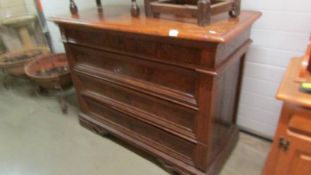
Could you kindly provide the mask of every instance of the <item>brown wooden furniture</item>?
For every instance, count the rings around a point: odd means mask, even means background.
[[[301,65],[302,66],[300,70],[299,75],[297,79],[298,81],[305,82],[310,82],[311,84],[311,35],[310,38],[308,46]]]
[[[197,18],[197,22],[199,26],[207,26],[211,21],[211,16],[216,15],[226,12],[232,17],[239,17],[240,13],[241,0],[144,0],[144,4],[146,16],[153,17],[160,17],[161,14],[170,14],[174,15],[179,18]],[[140,13],[139,5],[138,7],[136,0],[131,0],[131,15],[134,17],[139,17]],[[78,15],[78,8],[74,1],[75,0],[70,0],[70,11],[74,18],[80,17]],[[97,10],[98,11],[102,12],[102,5],[101,0],[96,0]]]
[[[102,8],[102,4],[101,0],[96,0],[96,4],[97,8]]]
[[[131,15],[134,17],[138,17],[140,13],[140,10],[137,4],[136,0],[131,0],[132,4],[131,2]]]
[[[226,12],[232,17],[236,17],[240,15],[240,6],[241,0],[144,0],[145,10],[147,16],[158,17],[162,14],[172,14],[181,17],[193,18],[197,18],[197,22],[199,26],[205,26],[211,23],[211,16]]]
[[[78,8],[75,2],[73,1],[75,0],[70,0],[69,8],[72,15],[77,15],[78,13]]]
[[[238,130],[235,124],[236,113],[244,56],[251,42],[249,38],[251,26],[256,19],[260,16],[259,12],[248,11],[242,12],[239,18],[233,19],[225,15],[217,17],[217,22],[204,28],[199,27],[195,24],[191,24],[160,19],[146,18],[143,14],[138,18],[132,17],[127,6],[105,6],[102,14],[104,19],[100,18],[94,9],[87,11],[80,12],[79,18],[72,18],[70,15],[50,18],[59,25],[72,72],[72,76],[78,95],[81,110],[80,121],[82,125],[101,134],[109,133],[153,155],[167,167],[173,171],[187,174],[212,175],[217,174],[238,139]]]
[[[270,153],[267,160],[263,175],[310,175],[311,171],[311,95],[301,92],[299,88],[300,83],[296,81],[296,77],[297,77],[301,68],[302,58],[295,58],[290,63],[288,69],[277,94],[277,98],[283,101],[283,107],[277,130]]]

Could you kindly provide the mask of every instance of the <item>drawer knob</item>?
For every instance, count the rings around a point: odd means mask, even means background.
[[[287,151],[289,149],[290,143],[290,142],[283,137],[281,137],[279,141],[279,147],[285,151]]]

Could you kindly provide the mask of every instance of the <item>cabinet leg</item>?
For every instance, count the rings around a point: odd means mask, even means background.
[[[201,26],[205,26],[209,24],[211,19],[211,4],[210,0],[199,0],[198,3],[198,25]]]
[[[101,0],[96,0],[97,9],[98,8],[102,8],[102,4]]]
[[[64,94],[64,92],[61,86],[60,88],[60,94],[59,98],[61,109],[63,113],[63,114],[67,114],[68,112],[68,106],[65,99]]]
[[[138,17],[140,13],[140,10],[137,4],[136,0],[132,0],[131,13],[132,16],[134,17]]]
[[[152,17],[153,15],[150,4],[152,2],[156,0],[144,0],[145,13],[147,15],[145,16]]]
[[[78,13],[78,8],[75,2],[73,1],[75,0],[70,0],[70,11],[72,15],[77,15]]]
[[[232,7],[232,10],[229,11],[229,15],[232,17],[238,17],[240,14],[240,10],[241,0],[235,0]]]

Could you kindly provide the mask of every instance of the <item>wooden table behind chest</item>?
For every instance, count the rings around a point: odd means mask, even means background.
[[[235,120],[244,55],[250,43],[249,37],[251,24],[261,15],[257,12],[243,12],[238,19],[230,19],[226,16],[215,19],[216,23],[204,28],[196,25],[158,19],[150,19],[143,16],[134,19],[123,7],[116,6],[104,9],[104,14],[98,15],[95,10],[80,12],[79,17],[73,18],[69,16],[50,18],[59,25],[72,71],[72,77],[77,91],[81,111],[80,116],[81,124],[101,134],[109,133],[153,155],[173,171],[191,174],[216,174],[237,141],[238,135],[238,130],[235,124]],[[169,36],[171,32],[175,32],[174,37]]]

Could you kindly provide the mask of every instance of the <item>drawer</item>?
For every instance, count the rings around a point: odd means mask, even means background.
[[[82,100],[87,104],[87,111],[83,111],[82,107],[82,112],[86,114],[101,123],[106,123],[110,127],[114,127],[118,132],[122,132],[130,137],[134,137],[139,141],[171,156],[188,163],[192,163],[192,158],[196,144],[183,139],[174,135],[163,130],[136,119],[124,113],[122,113],[108,106],[103,104],[96,100],[82,96]]]
[[[301,135],[302,136],[311,137],[311,117],[310,119],[311,114],[310,109],[300,108],[302,107],[297,107],[296,110],[289,120],[288,129],[293,132]],[[298,109],[300,110],[297,110]]]
[[[198,111],[184,107],[174,103],[136,91],[135,90],[120,86],[110,82],[93,77],[92,76],[79,73],[78,79],[81,85],[81,93],[88,93],[94,96],[102,96],[101,100],[106,102],[107,104],[115,106],[121,110],[130,112],[137,116],[140,120],[147,121],[155,125],[166,128],[170,130],[187,136],[194,139],[195,118]]]
[[[115,75],[120,75],[125,76],[128,81],[132,79],[152,83],[152,86],[161,86],[170,89],[174,91],[178,91],[187,95],[193,98],[195,92],[196,86],[196,82],[198,78],[198,74],[194,71],[163,64],[160,64],[155,62],[138,59],[131,57],[112,53],[99,50],[80,47],[78,46],[70,45],[69,47],[72,56],[76,65],[86,65],[99,68],[105,71],[109,71]]]
[[[80,27],[73,30],[69,28],[65,29],[65,34],[67,38],[67,42],[73,44],[81,45],[94,48],[98,48],[115,52],[130,55],[134,55],[140,57],[149,59],[153,59],[170,63],[175,64],[179,64],[192,65],[197,66],[201,64],[202,52],[202,48],[193,46],[197,46],[192,42],[187,44],[175,44],[178,42],[170,43],[166,40],[162,41],[158,39],[160,38],[155,39],[155,38],[137,35],[132,35],[119,32],[106,31]],[[210,54],[212,60],[213,55],[213,51],[204,50]],[[205,47],[210,46],[204,42],[203,46]]]

